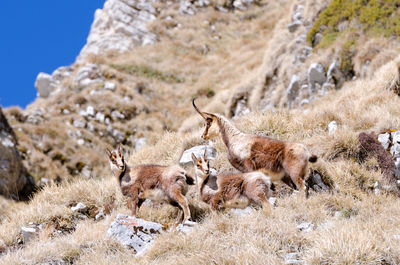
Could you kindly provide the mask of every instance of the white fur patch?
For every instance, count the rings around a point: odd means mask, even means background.
[[[265,168],[261,168],[260,171],[269,177],[271,182],[279,181],[283,178],[285,174],[284,170],[282,170],[278,172],[274,172]]]
[[[147,190],[140,194],[139,195],[140,198],[143,199],[148,199],[155,202],[163,202],[167,200],[167,197],[164,191],[160,189],[153,189],[151,190]]]
[[[230,151],[241,159],[245,159],[249,157],[250,155],[250,150],[252,139],[246,135],[245,134],[242,134],[235,136],[230,139],[230,145],[231,149]]]

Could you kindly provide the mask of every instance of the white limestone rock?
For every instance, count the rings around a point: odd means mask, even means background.
[[[75,81],[78,85],[80,87],[85,87],[90,85],[93,84],[102,82],[102,76],[100,72],[100,70],[97,64],[86,64],[86,65],[81,68],[80,68],[75,77]]]
[[[21,227],[21,229],[22,239],[24,243],[27,243],[39,237],[39,230],[37,227],[27,226],[23,226],[25,227]]]
[[[112,50],[119,52],[124,52],[132,49],[137,46],[151,44],[156,42],[157,36],[147,28],[147,24],[155,19],[157,14],[156,10],[152,5],[153,0],[107,0],[104,5],[103,9],[96,10],[94,19],[86,44],[81,51],[77,61],[82,62],[90,54],[100,54]]]
[[[35,82],[35,86],[38,92],[38,96],[43,98],[47,98],[56,88],[59,83],[57,80],[53,79],[54,78],[50,75],[46,73],[40,72],[37,77]]]
[[[331,121],[328,125],[328,131],[329,135],[333,135],[336,131],[338,126],[336,121]]]
[[[292,33],[296,31],[302,24],[302,22],[298,20],[296,21],[295,21],[287,25],[287,27],[289,31],[290,32]]]
[[[298,75],[293,75],[290,82],[289,86],[286,91],[287,97],[287,98],[289,105],[296,99],[299,93],[300,85],[300,79]]]
[[[135,150],[138,150],[145,146],[147,143],[147,139],[144,137],[139,137],[141,138],[137,138],[135,141]]]
[[[298,230],[301,231],[306,232],[310,232],[315,228],[314,224],[313,224],[309,222],[304,222],[300,224],[297,227]]]
[[[198,158],[203,156],[204,154],[205,149],[207,150],[206,155],[207,159],[211,159],[212,160],[216,158],[216,149],[211,146],[201,145],[200,146],[196,146],[191,148],[184,151],[180,159],[179,163],[182,165],[188,165],[193,163],[192,160],[192,156],[191,158],[192,153]]]
[[[379,134],[378,137],[378,141],[381,143],[385,150],[387,150],[389,148],[390,142],[390,135],[389,133],[385,133],[383,134]]]
[[[118,214],[117,218],[113,221],[107,231],[107,235],[115,238],[123,245],[130,247],[135,250],[137,256],[144,254],[152,245],[153,241],[165,228],[164,226],[158,223],[152,222],[126,215]]]
[[[86,212],[88,209],[88,207],[84,204],[80,202],[76,205],[77,206],[71,207],[71,209],[73,212],[86,213]]]
[[[176,228],[177,231],[181,233],[187,234],[191,232],[195,227],[195,226],[199,224],[198,223],[190,221],[186,221],[186,222],[179,224]]]
[[[311,95],[316,89],[316,84],[319,84],[321,87],[324,82],[325,82],[326,78],[324,69],[322,65],[318,63],[312,63],[309,68],[308,71],[308,80],[310,92]]]

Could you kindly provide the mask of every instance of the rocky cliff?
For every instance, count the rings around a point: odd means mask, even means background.
[[[21,158],[17,149],[17,141],[14,132],[10,126],[1,108],[0,109],[0,194],[18,200],[27,200],[35,189],[35,185],[22,163]]]

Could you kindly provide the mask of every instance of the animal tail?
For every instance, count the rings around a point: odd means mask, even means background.
[[[308,160],[309,162],[314,163],[317,161],[318,157],[315,155],[311,155]]]
[[[186,182],[188,185],[194,185],[195,183],[195,179],[191,176],[187,174],[185,174]]]

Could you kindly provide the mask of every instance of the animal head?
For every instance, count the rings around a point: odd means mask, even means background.
[[[206,154],[207,150],[205,147],[204,156],[202,157],[197,158],[192,152],[192,158],[196,175],[199,176],[204,176],[209,174],[210,172],[210,166],[209,161],[206,157]]]
[[[207,140],[213,138],[218,135],[218,129],[213,126],[213,128],[210,133],[210,127],[211,129],[212,125],[216,123],[216,120],[217,116],[213,114],[205,112],[200,111],[195,104],[196,97],[192,99],[192,104],[195,109],[201,116],[206,122],[206,126],[204,131],[202,135],[202,139]]]
[[[118,148],[112,151],[107,148],[106,150],[109,160],[111,169],[114,170],[122,171],[124,170],[126,165],[125,162],[122,145],[120,144]]]

